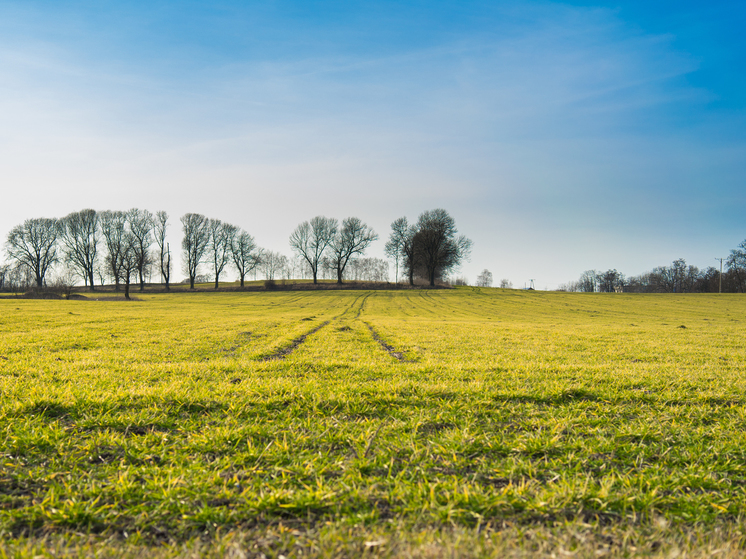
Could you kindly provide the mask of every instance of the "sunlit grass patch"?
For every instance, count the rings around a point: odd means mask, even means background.
[[[317,555],[422,553],[431,548],[433,556],[585,550],[623,556],[637,549],[663,553],[678,549],[741,551],[746,484],[745,339],[742,321],[746,304],[737,295],[682,296],[548,293],[468,288],[444,291],[345,291],[246,293],[143,294],[138,302],[1,300],[0,308],[0,531],[7,542],[2,552],[31,556],[39,549],[73,545],[85,555],[112,545],[122,553],[205,554],[266,538],[252,553]],[[657,538],[657,548],[645,547],[649,537]]]

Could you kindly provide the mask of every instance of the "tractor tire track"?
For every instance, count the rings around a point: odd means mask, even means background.
[[[370,296],[370,293],[363,295],[358,295],[347,308],[338,315],[327,320],[305,333],[292,340],[290,344],[283,347],[266,356],[261,357],[259,360],[264,362],[284,359],[292,353],[311,336],[332,322],[338,322],[345,319],[345,315],[354,313],[357,307],[357,312],[352,319],[355,320],[359,318],[363,310],[366,299]],[[371,326],[365,323],[371,331],[375,339],[393,356],[400,360],[404,360],[403,354],[395,351],[394,348],[385,343],[372,328]]]
[[[310,336],[316,333],[324,327],[334,321],[336,322],[343,318],[345,314],[353,312],[358,301],[363,297],[363,303],[370,294],[364,296],[362,295],[357,296],[349,306],[341,313],[337,316],[325,321],[309,331],[295,338],[289,345],[283,347],[269,355],[264,356],[260,360],[265,362],[284,359],[297,349]],[[358,317],[362,309],[362,305],[358,311],[357,315]]]
[[[366,325],[375,341],[378,342],[381,347],[393,357],[400,362],[405,363],[411,363],[416,361],[405,358],[403,352],[398,351],[392,346],[383,340],[376,330],[366,321],[360,321]]]
[[[359,318],[364,308],[367,299],[371,294],[369,293],[364,296],[362,302],[361,300],[360,306],[357,313],[355,317],[355,320]]]
[[[328,320],[309,331],[294,339],[290,345],[284,347],[269,355],[262,357],[260,361],[265,361],[280,360],[285,358],[289,355],[305,341],[307,337],[317,332],[323,327],[328,325],[332,321]]]

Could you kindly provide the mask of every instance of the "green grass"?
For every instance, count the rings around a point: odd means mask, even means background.
[[[71,554],[160,555],[373,556],[502,556],[567,552],[583,556],[685,553],[739,557],[744,551],[743,520],[746,515],[746,330],[746,300],[736,295],[687,295],[574,294],[462,288],[454,290],[161,294],[137,294],[137,302],[0,299],[0,541],[0,557]]]

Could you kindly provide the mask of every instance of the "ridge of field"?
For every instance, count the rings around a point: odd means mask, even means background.
[[[0,553],[31,556],[51,547],[54,536],[76,541],[72,553],[99,553],[102,547],[178,554],[197,542],[253,541],[255,555],[316,556],[414,554],[415,542],[430,541],[434,556],[557,550],[558,545],[582,554],[668,553],[674,547],[711,552],[719,545],[737,555],[743,551],[746,474],[745,299],[737,295],[583,294],[461,288],[454,290],[145,294],[132,301],[0,299],[0,540]]]

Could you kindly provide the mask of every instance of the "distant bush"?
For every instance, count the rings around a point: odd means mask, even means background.
[[[277,288],[277,284],[275,280],[269,279],[264,281],[264,286],[266,290],[274,290]]]

